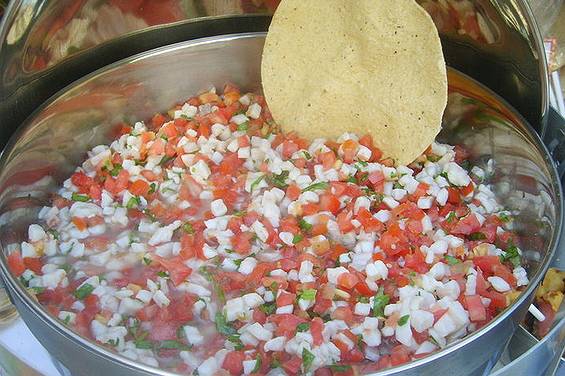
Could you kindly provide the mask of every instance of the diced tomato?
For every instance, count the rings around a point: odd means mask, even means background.
[[[32,270],[35,274],[40,275],[42,274],[42,270],[43,263],[41,259],[42,258],[30,257],[25,257],[23,260],[26,268]]]
[[[491,301],[490,305],[495,308],[498,309],[502,309],[506,308],[507,304],[507,301],[505,295],[496,291],[490,290],[484,294],[484,297],[491,299]]]
[[[180,257],[176,257],[171,259],[167,259],[160,257],[156,255],[153,255],[152,258],[159,262],[169,273],[169,277],[175,286],[185,281],[188,276],[192,274],[192,269],[184,264]]]
[[[337,320],[342,320],[350,324],[354,321],[354,315],[350,307],[346,306],[342,307],[339,307],[334,310],[331,315],[332,319]]]
[[[348,140],[347,140],[342,144],[340,149],[342,150],[343,154],[343,161],[347,163],[352,163],[356,155],[359,148],[359,144],[354,140],[350,139]]]
[[[298,325],[307,321],[304,319],[293,314],[275,314],[268,317],[267,321],[277,324],[275,332],[278,336],[282,335],[290,338],[294,336],[296,332]]]
[[[512,272],[506,265],[498,264],[494,264],[492,267],[492,272],[494,275],[504,279],[507,283],[514,287],[516,287],[516,285],[517,281]]]
[[[254,234],[250,232],[244,232],[234,236],[232,239],[232,243],[235,251],[241,254],[247,254],[251,251],[251,247],[252,241],[254,237]]]
[[[291,184],[287,187],[286,194],[286,195],[289,199],[294,201],[295,200],[300,196],[301,192],[301,190],[299,186],[295,184]]]
[[[8,266],[12,273],[17,277],[18,277],[25,271],[26,267],[23,259],[19,251],[15,251],[10,253],[7,257]]]
[[[453,234],[468,235],[474,232],[477,232],[480,228],[480,224],[478,220],[474,214],[470,214],[465,217],[459,220],[451,231]]]
[[[302,363],[302,359],[297,356],[293,355],[290,359],[283,362],[281,367],[291,375],[297,375],[299,372],[301,368]]]
[[[447,188],[448,192],[448,202],[452,204],[457,205],[462,201],[460,195],[460,194],[458,189],[454,187],[449,187]]]
[[[324,153],[319,154],[318,156],[318,160],[322,163],[324,170],[327,170],[333,167],[336,161],[336,157],[334,152],[330,150]]]
[[[502,266],[500,260],[501,259],[497,256],[475,256],[472,260],[475,266],[480,268],[483,272],[488,274],[491,275],[493,274],[493,268],[497,265],[498,265]]]
[[[222,364],[222,368],[226,369],[228,371],[233,375],[239,375],[243,374],[243,362],[245,359],[245,353],[242,351],[232,351],[227,353]]]
[[[410,355],[411,351],[408,348],[403,345],[394,346],[391,352],[391,366],[395,366],[406,363],[406,362],[410,361]]]
[[[323,320],[321,318],[317,317],[312,320],[310,327],[310,331],[312,335],[313,339],[313,343],[315,346],[319,346],[323,341],[322,333],[324,326]]]
[[[340,203],[339,199],[335,196],[329,193],[325,193],[320,196],[320,203],[319,203],[321,211],[330,211],[333,215],[337,214],[340,208]]]
[[[150,189],[150,186],[146,181],[139,179],[129,184],[129,190],[133,195],[138,196],[147,196],[148,193]]]
[[[339,286],[348,290],[353,289],[359,281],[359,279],[355,274],[349,273],[342,273],[338,278],[337,282]]]
[[[482,321],[486,320],[486,310],[479,295],[468,295],[463,299],[465,299],[466,307],[469,313],[470,320],[474,322]]]

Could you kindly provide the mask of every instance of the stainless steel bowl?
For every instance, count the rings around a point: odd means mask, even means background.
[[[48,202],[48,195],[66,178],[85,155],[87,149],[111,139],[113,125],[125,119],[147,119],[156,111],[165,110],[178,100],[213,85],[221,87],[227,81],[237,83],[246,90],[260,90],[260,61],[265,33],[253,33],[216,37],[181,43],[150,51],[119,62],[85,77],[63,90],[38,109],[11,138],[0,159],[0,243],[3,251],[0,255],[0,271],[10,294],[22,317],[42,344],[75,375],[102,374],[141,375],[169,373],[133,362],[71,332],[58,320],[46,312],[8,271],[4,254],[26,237],[27,225],[33,221],[39,208]],[[502,203],[520,212],[515,221],[515,227],[519,234],[531,283],[516,301],[487,326],[463,339],[428,357],[402,366],[383,371],[381,375],[485,375],[493,367],[515,329],[524,316],[536,287],[555,253],[563,216],[561,187],[552,158],[536,133],[519,114],[493,93],[466,76],[452,70],[449,74],[450,96],[440,140],[455,144],[463,144],[472,151],[471,161],[485,166],[491,158],[495,161],[494,187]]]

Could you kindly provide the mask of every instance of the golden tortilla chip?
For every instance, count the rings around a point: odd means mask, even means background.
[[[418,157],[431,143],[441,128],[441,118],[447,102],[447,76],[439,36],[431,18],[414,0],[360,0],[356,1],[338,0],[283,0],[276,11],[268,32],[263,53],[262,68],[263,91],[274,118],[286,132],[293,131],[310,138],[336,138],[345,132],[352,132],[361,135],[369,133],[386,157],[393,157],[397,163],[408,164]]]

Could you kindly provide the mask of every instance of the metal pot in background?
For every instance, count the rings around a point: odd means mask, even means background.
[[[273,11],[280,0],[142,0],[133,2],[108,0],[13,0],[8,8],[0,33],[0,110],[0,143],[5,143],[13,131],[35,108],[56,92],[77,79],[101,67],[131,55],[168,44],[201,37],[242,32],[265,31]],[[548,105],[547,69],[545,64],[542,41],[531,12],[525,0],[417,0],[432,15],[440,32],[447,62],[452,67],[488,86],[517,109],[536,130],[542,131],[547,118]]]
[[[4,143],[34,110],[60,89],[103,66],[153,48],[197,37],[266,30],[277,0],[205,1],[150,0],[138,1],[139,7],[128,9],[122,7],[125,2],[81,0],[71,1],[19,1],[11,2],[0,31],[0,143]],[[221,39],[192,46],[188,43],[127,60],[109,70],[96,74],[67,90],[26,121],[27,127],[16,135],[2,156],[0,176],[0,241],[3,247],[22,238],[21,225],[30,220],[50,189],[67,176],[70,167],[79,161],[87,147],[107,140],[106,128],[116,116],[127,114],[139,118],[151,111],[166,108],[180,97],[203,88],[205,78],[221,85],[224,79],[236,80],[252,89],[259,88],[257,66],[261,43],[249,41],[255,37]],[[550,232],[544,234],[545,244],[542,260],[530,259],[536,282],[549,263],[550,254],[555,250],[560,227],[562,197],[557,176],[553,174],[551,158],[522,119],[521,114],[544,138],[556,163],[563,159],[563,130],[553,126],[557,121],[549,121],[547,75],[541,39],[525,1],[452,0],[436,1],[420,0],[433,17],[440,32],[448,65],[491,88],[516,109],[516,113],[497,97],[466,79],[458,87],[460,93],[485,104],[499,116],[504,126],[487,123],[469,130],[457,124],[457,117],[452,118],[453,133],[444,133],[451,142],[467,142],[481,157],[492,156],[500,161],[504,175],[518,192],[526,190],[516,182],[516,176],[529,176],[536,181],[537,196],[542,189],[554,203]],[[10,278],[3,264],[1,268],[24,319],[52,354],[70,368],[73,374],[90,374],[93,369],[114,374],[151,374],[152,370],[117,357],[68,331],[49,316]],[[386,372],[390,374],[483,374],[493,366],[525,312],[533,287],[488,330],[476,333],[450,350],[418,363]],[[205,60],[207,47],[219,58],[230,53],[229,66],[190,67],[200,73],[184,78],[181,85],[171,76],[185,71],[164,70],[161,65],[172,66],[171,56],[194,56]],[[155,83],[156,73],[170,77],[169,87]],[[472,109],[459,107],[452,97],[450,103],[451,114]],[[136,107],[140,99],[149,99],[153,105],[146,108]],[[157,14],[151,3],[168,11]],[[525,212],[523,229],[531,229]],[[29,181],[28,171],[37,173]],[[81,138],[68,138],[79,133]]]

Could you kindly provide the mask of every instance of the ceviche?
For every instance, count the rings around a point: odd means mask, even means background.
[[[434,143],[410,166],[398,166],[379,151],[368,136],[344,134],[336,140],[316,139],[310,142],[296,134],[279,133],[261,94],[241,93],[235,85],[226,85],[221,95],[213,88],[143,122],[121,125],[119,137],[109,145],[97,145],[52,198],[52,206],[42,207],[37,223],[29,226],[29,238],[7,256],[10,268],[49,311],[71,329],[128,358],[155,367],[193,375],[288,374],[349,374],[373,371],[419,359],[480,328],[511,303],[528,281],[512,226],[511,213],[502,208],[488,184],[493,162],[482,167],[469,166],[467,152],[461,147]]]

